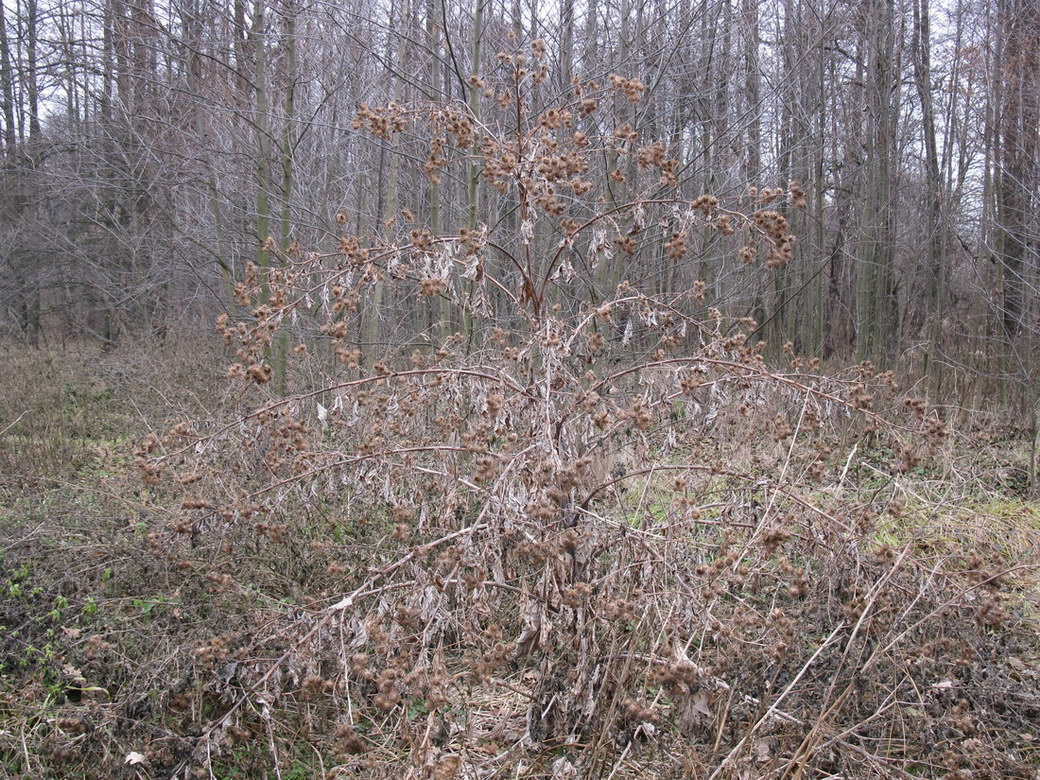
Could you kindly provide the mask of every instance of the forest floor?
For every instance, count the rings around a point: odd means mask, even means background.
[[[696,659],[699,678],[680,701],[664,673],[642,700],[619,697],[608,727],[556,742],[532,734],[533,663],[524,657],[502,662],[484,686],[445,685],[439,701],[430,693],[391,700],[384,720],[354,717],[351,693],[331,665],[357,648],[331,645],[309,656],[300,647],[329,628],[328,607],[360,586],[342,550],[364,548],[375,562],[392,546],[392,519],[345,527],[329,520],[335,507],[301,510],[294,524],[233,548],[199,541],[173,551],[163,534],[176,510],[164,488],[142,483],[133,455],[142,440],[184,419],[224,419],[230,401],[220,345],[162,348],[4,350],[0,400],[0,777],[213,777],[217,778],[424,777],[1035,777],[1040,766],[1040,503],[1027,495],[1028,443],[996,414],[974,416],[936,459],[893,476],[866,446],[852,447],[807,495],[830,507],[871,507],[883,496],[890,510],[874,513],[853,560],[847,598],[821,580],[784,587],[764,607],[774,645],[746,662],[715,660],[705,645]],[[666,524],[668,488],[649,483],[631,495],[633,509]],[[703,522],[741,526],[740,502],[729,496]],[[454,682],[465,661],[447,645],[434,655]],[[736,606],[755,602],[754,588],[730,584],[723,597]],[[716,562],[711,554],[688,560],[690,570],[710,576]],[[513,612],[498,619],[505,631],[519,630],[521,616]],[[639,619],[622,605],[617,614],[637,630]],[[875,558],[890,567],[882,577],[871,573]],[[926,611],[910,615],[908,603],[928,604]],[[629,518],[614,516],[603,520],[624,526]],[[789,663],[785,646],[800,647]]]

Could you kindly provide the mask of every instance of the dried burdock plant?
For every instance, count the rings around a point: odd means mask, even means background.
[[[242,690],[205,727],[212,750],[260,696],[270,708],[298,701],[322,724],[331,753],[359,768],[375,754],[404,750],[432,776],[454,776],[463,761],[537,762],[547,747],[575,750],[589,775],[650,742],[696,746],[704,772],[720,777],[808,771],[862,776],[931,749],[909,702],[946,676],[966,684],[946,653],[923,649],[940,636],[957,643],[1011,620],[993,572],[976,577],[875,541],[880,506],[851,506],[840,491],[853,446],[888,452],[888,474],[912,468],[941,446],[944,429],[932,411],[914,401],[901,409],[891,378],[863,365],[846,375],[819,376],[789,346],[785,371],[769,364],[756,322],[729,318],[711,304],[709,284],[696,281],[684,295],[661,295],[639,283],[641,257],[686,264],[713,230],[749,265],[765,246],[764,275],[792,261],[794,241],[779,200],[801,208],[806,198],[796,182],[729,206],[715,194],[675,195],[677,164],[666,145],[629,126],[606,132],[596,115],[605,88],[580,82],[558,103],[531,102],[545,78],[544,43],[529,50],[501,54],[499,70],[478,85],[500,96],[498,113],[474,114],[466,105],[360,107],[355,125],[386,139],[424,122],[433,132],[424,173],[436,181],[452,166],[476,165],[487,189],[515,204],[515,221],[436,232],[416,213],[379,236],[341,235],[334,250],[282,257],[278,267],[249,268],[237,291],[248,315],[218,321],[245,411],[232,421],[185,426],[142,444],[137,457],[145,481],[180,494],[180,510],[165,535],[169,555],[213,559],[200,574],[214,594],[236,592],[236,578],[216,565],[266,553],[312,591],[308,603],[285,612],[234,672]],[[367,304],[391,298],[448,312],[438,339],[412,332],[377,353],[363,338]],[[614,200],[611,182],[591,176],[605,154],[624,175],[629,200]],[[196,650],[196,666],[212,673],[233,651],[215,638]],[[971,702],[934,715],[934,729],[967,730]],[[615,73],[607,88],[638,102],[646,86]],[[286,331],[307,349],[285,352],[278,345]],[[913,652],[931,663],[906,664]]]

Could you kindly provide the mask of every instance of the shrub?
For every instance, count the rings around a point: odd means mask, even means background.
[[[727,206],[708,193],[689,200],[672,193],[676,164],[662,143],[639,144],[630,127],[595,136],[586,130],[604,87],[577,83],[567,101],[531,113],[524,86],[544,76],[544,52],[536,45],[528,55],[503,55],[502,82],[480,86],[501,97],[498,121],[463,106],[361,107],[356,123],[389,140],[421,121],[433,130],[426,174],[436,179],[454,160],[516,204],[516,224],[471,225],[447,235],[409,216],[377,237],[343,234],[334,252],[265,249],[280,262],[251,267],[235,292],[249,316],[221,318],[217,327],[236,356],[230,371],[243,411],[231,421],[187,421],[141,445],[137,460],[145,480],[179,492],[177,517],[148,542],[169,561],[203,561],[210,592],[248,594],[257,578],[241,561],[267,561],[281,592],[264,630],[214,637],[194,648],[193,663],[223,700],[186,763],[201,764],[226,749],[291,720],[352,771],[408,762],[439,778],[482,764],[491,773],[611,775],[630,758],[662,775],[764,776],[792,771],[868,776],[891,765],[1016,770],[1018,758],[1002,754],[998,723],[983,725],[973,713],[993,704],[993,690],[969,692],[980,641],[1009,618],[1001,571],[980,560],[934,560],[911,543],[894,548],[878,540],[879,517],[900,511],[882,495],[848,497],[839,489],[854,446],[878,452],[881,473],[907,471],[932,455],[944,439],[942,422],[917,400],[901,405],[893,377],[866,364],[828,378],[786,346],[787,367],[768,364],[755,321],[727,318],[710,304],[711,286],[695,280],[683,294],[661,293],[633,259],[654,253],[677,262],[709,233],[731,242],[745,261],[767,256],[761,274],[787,263],[793,241],[772,201],[804,201],[800,188],[756,191]],[[408,302],[396,323],[421,323],[378,351],[363,338],[388,301]],[[623,204],[604,196],[613,180],[647,189]],[[637,102],[640,83],[616,75],[605,88]],[[989,728],[992,739],[965,753],[954,745]],[[587,178],[595,160],[613,160],[603,181]]]

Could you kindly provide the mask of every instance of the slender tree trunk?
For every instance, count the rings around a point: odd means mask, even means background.
[[[473,31],[468,102],[470,114],[479,122],[481,115],[481,89],[478,82],[480,74],[486,0],[474,0]],[[479,176],[480,168],[477,159],[480,153],[479,137],[470,151],[471,159],[467,167],[466,201],[467,225],[471,231],[476,229],[480,204]],[[464,323],[467,351],[478,348],[475,321],[470,308],[473,304],[474,286],[473,281],[467,281],[467,307],[464,312]]]
[[[946,228],[943,219],[944,189],[939,159],[931,80],[929,5],[928,0],[914,0],[914,18],[913,47],[915,78],[921,110],[927,192],[926,199],[926,219],[927,241],[925,310],[926,349],[923,364],[923,373],[928,377],[932,394],[938,398],[942,388],[942,362],[934,366],[933,357],[941,351],[944,284],[943,264],[946,252],[945,243]]]
[[[7,157],[13,160],[16,149],[16,136],[14,82],[15,74],[11,63],[10,46],[7,31],[6,11],[4,3],[0,2],[0,98],[3,102],[3,140]]]
[[[440,3],[436,0],[428,0],[427,11],[427,32],[428,44],[432,53],[431,62],[430,81],[434,100],[441,100],[443,96],[441,63],[443,20]],[[450,299],[445,293],[436,298],[434,303],[437,320],[436,329],[439,339],[443,342],[452,332],[452,317]],[[441,187],[440,176],[435,172],[434,179],[430,184],[430,196],[429,223],[431,232],[435,235],[439,235],[441,231]]]
[[[872,148],[869,153],[867,184],[860,231],[863,237],[859,254],[857,353],[860,360],[871,359],[883,366],[894,356],[899,328],[898,308],[893,270],[895,230],[894,188],[895,134],[898,119],[896,97],[898,83],[895,57],[893,0],[874,0],[867,20],[869,53],[868,104]]]

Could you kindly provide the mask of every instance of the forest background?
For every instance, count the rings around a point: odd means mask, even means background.
[[[560,0],[343,0],[2,0],[0,10],[0,494],[0,774],[15,777],[386,777],[1035,778],[1040,757],[1040,584],[1038,478],[1040,6],[1036,0]]]
[[[273,251],[318,251],[335,245],[346,226],[357,236],[392,238],[420,225],[438,236],[483,226],[513,233],[506,247],[515,254],[521,218],[517,193],[496,191],[466,148],[437,146],[447,131],[428,121],[382,137],[353,122],[359,106],[398,104],[403,115],[463,105],[493,133],[514,123],[495,90],[473,82],[500,76],[509,66],[496,55],[520,52],[534,38],[546,42],[551,72],[523,98],[529,121],[572,105],[579,92],[603,103],[574,121],[602,152],[589,160],[588,193],[560,187],[567,218],[650,195],[691,200],[705,193],[726,202],[796,181],[805,195],[801,208],[781,208],[796,238],[791,261],[764,274],[736,237],[693,231],[681,257],[664,249],[676,220],[648,226],[632,251],[599,261],[584,244],[571,247],[567,257],[592,299],[603,299],[623,280],[664,294],[705,283],[704,306],[755,320],[776,355],[787,341],[808,357],[865,360],[932,378],[933,391],[976,406],[993,392],[1032,399],[1037,308],[1038,9],[1031,2],[765,2],[477,3],[90,3],[5,2],[0,25],[4,246],[0,294],[7,331],[29,342],[86,336],[109,343],[148,330],[208,328],[214,312],[236,305],[228,291],[250,260],[266,266]],[[467,300],[421,301],[404,293],[367,302],[357,340],[370,361],[404,329],[430,341],[460,326]],[[638,152],[656,141],[673,165],[653,193],[639,181]],[[539,252],[556,246],[562,237],[557,223],[534,237]],[[505,295],[488,301],[502,324],[514,315]],[[611,78],[634,79],[639,93],[626,95]],[[511,285],[506,258],[487,258]]]

